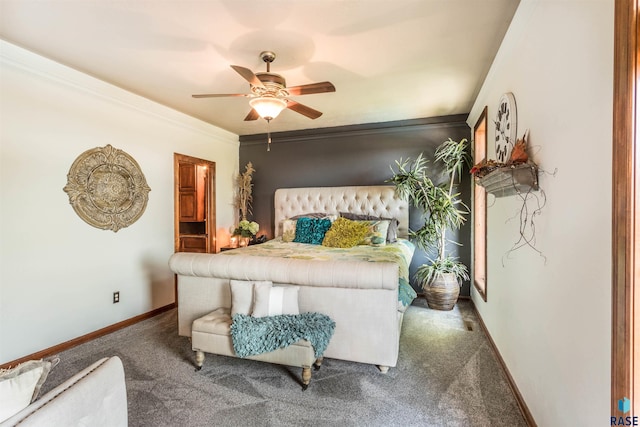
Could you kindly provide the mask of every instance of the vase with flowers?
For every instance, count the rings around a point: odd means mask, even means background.
[[[250,240],[254,238],[259,230],[259,224],[254,221],[241,220],[238,224],[233,233],[233,235],[239,236],[239,246],[247,246]]]

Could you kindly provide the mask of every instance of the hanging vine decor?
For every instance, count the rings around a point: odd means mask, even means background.
[[[514,146],[509,159],[506,163],[500,163],[493,160],[484,159],[472,168],[470,172],[474,175],[477,184],[483,186],[488,193],[498,197],[517,195],[521,200],[521,204],[515,215],[505,222],[509,222],[517,218],[519,222],[519,237],[507,252],[502,257],[502,267],[513,252],[524,247],[529,247],[540,255],[546,264],[547,257],[536,247],[535,219],[541,212],[547,202],[544,190],[539,187],[538,175],[540,171],[539,167],[529,159],[527,152],[528,129],[523,136]],[[550,175],[555,176],[556,170]]]
[[[538,188],[539,192],[535,193],[532,186],[527,192],[516,192],[522,203],[520,208],[513,217],[504,222],[507,223],[517,218],[519,221],[519,238],[502,257],[502,265],[505,266],[505,259],[509,259],[511,253],[523,247],[528,246],[540,255],[544,260],[545,265],[548,258],[536,247],[536,238],[535,217],[540,214],[543,208],[546,204],[546,194],[543,189]],[[514,188],[516,184],[514,181]]]

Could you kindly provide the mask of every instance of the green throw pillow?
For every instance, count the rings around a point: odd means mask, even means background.
[[[370,229],[369,225],[364,222],[356,221],[352,221],[345,218],[338,218],[331,226],[329,230],[326,233],[322,245],[329,247],[348,248],[358,245],[365,237],[369,233]]]
[[[361,245],[367,245],[379,247],[380,246],[385,246],[386,242],[387,235],[390,224],[390,220],[369,220],[365,221],[358,221],[365,224],[366,224],[368,228],[368,232],[367,233],[361,242],[358,243]]]

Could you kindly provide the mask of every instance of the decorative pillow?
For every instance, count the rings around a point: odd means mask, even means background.
[[[386,245],[386,238],[390,222],[389,220],[372,220],[368,221],[359,221],[367,225],[368,231],[361,242],[358,243],[361,245],[368,245],[377,247]]]
[[[31,360],[18,365],[16,367],[4,370],[0,370],[0,423],[19,412],[26,407],[37,398],[38,394],[50,371],[52,364],[50,361],[37,360]]]
[[[399,220],[395,218],[391,218],[387,234],[387,242],[389,243],[393,243],[397,242],[399,225]],[[381,218],[384,220],[387,218]]]
[[[299,314],[298,300],[299,286],[272,286],[271,282],[267,283],[256,282],[254,286],[254,306],[252,314],[253,317],[261,317],[288,314]]]
[[[298,218],[315,218],[328,219],[332,222],[336,220],[338,216],[337,215],[321,213],[311,213],[307,214],[302,214],[291,217],[281,221],[282,237],[283,242],[293,242],[295,238],[296,226]]]
[[[271,284],[271,281],[250,281],[230,280],[231,295],[232,299],[231,310],[231,316],[238,314],[250,315],[252,313],[253,305],[254,284]]]
[[[327,231],[331,226],[331,221],[327,218],[310,218],[305,217],[297,219],[295,235],[293,242],[302,243],[317,244],[317,245],[321,244]]]
[[[297,219],[287,219],[282,221],[282,240],[285,242],[293,242],[295,238],[296,228]]]
[[[399,220],[395,218],[390,218],[378,217],[370,215],[349,213],[350,212],[340,212],[340,216],[348,219],[355,220],[389,220],[390,222],[386,238],[387,242],[391,243],[395,243],[397,241],[399,222]]]
[[[368,224],[362,222],[354,221],[341,217],[335,221],[325,235],[322,245],[329,247],[349,248],[358,245],[365,237],[370,230],[370,228]]]

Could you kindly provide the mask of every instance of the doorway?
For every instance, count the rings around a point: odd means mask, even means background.
[[[183,252],[216,253],[215,179],[215,163],[210,161],[181,154],[174,153],[174,252]]]

